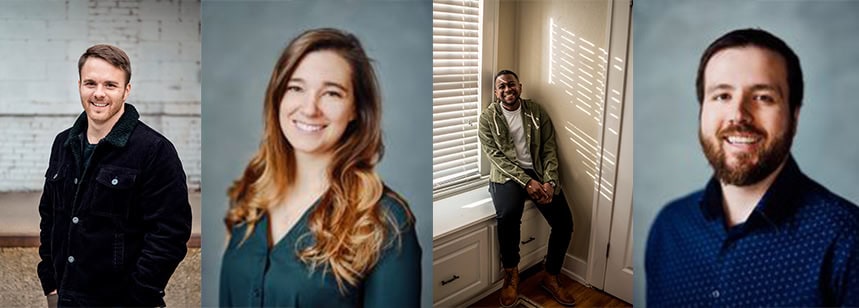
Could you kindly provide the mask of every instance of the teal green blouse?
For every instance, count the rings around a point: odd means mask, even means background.
[[[234,307],[419,307],[421,276],[421,249],[418,243],[413,223],[408,223],[405,206],[392,198],[384,196],[380,203],[381,209],[394,218],[400,231],[399,240],[392,237],[395,231],[390,231],[385,240],[393,241],[384,246],[377,263],[358,285],[347,287],[346,294],[341,294],[333,274],[326,272],[321,267],[313,271],[297,257],[296,251],[313,243],[313,239],[307,224],[308,216],[318,204],[313,204],[281,240],[268,249],[269,223],[267,215],[259,221],[248,239],[240,245],[248,225],[241,225],[233,228],[232,234],[223,258],[220,279],[220,306]]]

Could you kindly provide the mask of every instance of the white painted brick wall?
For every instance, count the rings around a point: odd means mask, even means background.
[[[196,190],[201,187],[200,121],[201,59],[200,0],[0,0],[0,191],[20,191],[41,190],[52,142],[57,133],[71,126],[82,109],[76,84],[78,79],[77,60],[87,47],[101,42],[118,46],[127,52],[132,62],[132,89],[128,102],[134,104],[141,113],[141,120],[165,135],[176,147],[184,166],[190,188]]]

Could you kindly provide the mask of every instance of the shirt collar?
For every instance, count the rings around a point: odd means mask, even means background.
[[[747,228],[763,224],[778,229],[779,224],[786,218],[791,216],[795,210],[802,183],[805,178],[792,156],[790,154],[783,168],[756,206],[752,213],[745,223]],[[719,180],[713,176],[708,182],[699,202],[702,212],[706,220],[724,219],[722,204],[722,192]]]

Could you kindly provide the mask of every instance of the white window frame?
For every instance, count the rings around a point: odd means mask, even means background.
[[[497,30],[496,18],[498,10],[498,0],[478,0],[478,26],[479,36],[477,58],[478,69],[477,73],[477,107],[476,114],[473,119],[473,125],[476,132],[478,128],[479,116],[492,100],[492,78],[496,66],[495,37]],[[434,175],[433,197],[434,201],[487,185],[489,169],[488,161],[480,148],[481,144],[477,140],[476,156],[477,174],[473,174],[469,177],[440,187],[436,187],[436,179]],[[433,0],[434,8],[437,3],[461,2],[463,0]],[[435,48],[434,49],[434,64],[436,63]],[[434,155],[434,167],[437,160]],[[434,36],[438,32],[434,28]],[[434,146],[436,137],[434,136]]]

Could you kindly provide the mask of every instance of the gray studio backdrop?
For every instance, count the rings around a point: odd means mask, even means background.
[[[217,306],[220,265],[226,234],[223,220],[227,207],[226,189],[238,177],[257,148],[261,137],[263,96],[274,64],[289,40],[309,28],[334,27],[354,33],[360,40],[374,63],[381,87],[383,104],[383,130],[386,152],[378,170],[387,184],[409,201],[417,222],[417,233],[422,250],[423,280],[422,303],[431,306],[432,276],[431,135],[431,63],[431,3],[427,1],[400,1],[302,1],[280,2],[246,1],[240,2],[204,1],[202,8],[203,57],[202,124],[203,179],[207,187],[203,194],[203,251],[202,278],[203,306]]]
[[[644,264],[644,253],[648,232],[657,213],[669,201],[702,188],[712,173],[697,142],[698,106],[694,86],[698,61],[703,50],[716,38],[736,28],[760,27],[785,40],[799,56],[805,78],[805,96],[792,152],[802,171],[834,192],[855,203],[859,201],[859,121],[859,103],[856,98],[859,78],[859,1],[659,1],[649,0],[635,3],[633,10],[636,66],[634,99],[638,102],[635,113],[634,202],[635,235],[634,242],[635,291],[634,306],[644,306],[646,292]]]

